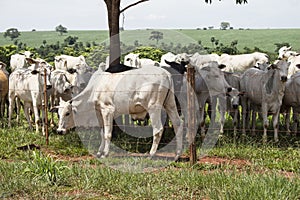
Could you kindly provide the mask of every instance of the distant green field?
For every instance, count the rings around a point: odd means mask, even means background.
[[[251,49],[255,47],[268,52],[274,52],[276,47],[274,43],[288,43],[292,46],[294,50],[299,51],[300,49],[300,29],[260,29],[238,30],[187,30],[189,29],[171,30],[164,29],[159,31],[163,32],[165,38],[158,43],[162,43],[170,44],[171,42],[175,44],[181,43],[183,45],[191,43],[198,43],[199,40],[204,46],[211,47],[212,45],[210,41],[211,37],[215,37],[221,43],[228,45],[234,40],[238,40],[238,48],[241,52],[245,46]],[[99,43],[103,42],[108,43],[108,32],[104,30],[102,31],[70,31],[62,36],[61,37],[56,31],[51,31],[21,32],[21,35],[18,39],[29,46],[35,47],[39,47],[45,39],[48,44],[54,44],[58,41],[62,43],[67,36],[78,36],[78,41],[84,43],[88,42],[90,43],[94,42]],[[121,34],[121,41],[128,45],[133,45],[136,40],[142,45],[156,44],[156,41],[148,40],[152,30],[148,30],[133,30],[123,31]],[[3,37],[3,33],[0,33],[0,46],[14,43],[9,39]]]

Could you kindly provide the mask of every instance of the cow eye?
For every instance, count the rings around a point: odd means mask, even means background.
[[[68,111],[65,115],[65,116],[69,116],[70,114]]]

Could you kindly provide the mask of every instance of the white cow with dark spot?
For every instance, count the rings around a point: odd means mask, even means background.
[[[139,56],[139,54],[131,53],[127,54],[124,58],[124,65],[130,66],[133,67],[140,68],[142,67],[141,64]]]
[[[29,109],[34,111],[35,120],[36,132],[39,132],[39,125],[40,121],[39,110],[40,109],[42,113],[42,120],[43,134],[45,125],[44,120],[45,113],[43,108],[42,110],[42,106],[44,103],[44,97],[43,93],[44,89],[44,69],[43,64],[39,63],[39,62],[29,58],[26,60],[31,64],[35,64],[36,66],[34,70],[21,68],[16,70],[12,72],[9,78],[9,92],[8,96],[9,100],[9,117],[8,124],[11,128],[11,120],[15,103],[15,99],[17,98],[24,103],[24,112],[30,128],[32,128],[31,121],[30,123]],[[51,88],[50,80],[49,79],[51,73],[47,70],[46,80],[47,84],[47,89]]]
[[[64,133],[69,129],[75,126],[81,126],[85,127],[94,126],[99,126],[105,130],[101,132],[101,144],[97,155],[101,157],[108,156],[112,134],[113,123],[113,119],[124,114],[130,114],[133,119],[144,119],[147,113],[149,113],[153,130],[153,143],[150,152],[150,156],[154,156],[157,150],[163,131],[163,126],[161,120],[161,111],[164,108],[172,122],[176,135],[177,143],[176,158],[177,160],[182,151],[182,137],[183,125],[177,112],[176,103],[174,97],[174,88],[171,74],[162,68],[153,67],[151,68],[136,69],[118,73],[112,73],[97,71],[94,73],[87,87],[78,95],[68,102],[62,103],[58,108],[60,118],[59,121],[58,132]],[[96,116],[91,115],[91,111],[96,111]],[[96,124],[92,124],[93,120]]]
[[[234,72],[243,72],[248,69],[252,67],[257,65],[258,63],[262,64],[263,63],[267,63],[269,62],[269,58],[267,54],[259,52],[253,52],[255,53],[245,54],[235,55],[223,54],[221,55],[219,60],[218,63],[226,66],[227,67],[223,69],[223,71]]]

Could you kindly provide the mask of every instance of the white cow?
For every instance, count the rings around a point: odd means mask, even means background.
[[[288,78],[290,78],[293,74],[297,73],[300,69],[299,70],[300,62],[300,55],[296,56],[290,56],[287,61],[291,63],[288,71]]]
[[[280,48],[278,52],[279,53],[278,58],[278,59],[283,60],[283,59],[286,60],[290,57],[293,56],[297,56],[300,54],[295,51],[291,51],[292,47],[290,47],[284,46]]]
[[[197,52],[191,56],[190,59],[190,63],[194,66],[197,71],[205,66],[207,63],[215,61],[218,62],[220,58],[220,56],[219,55],[214,53],[212,54],[206,54],[202,55]]]
[[[282,100],[284,96],[285,88],[285,84],[287,80],[288,68],[290,64],[285,61],[281,60],[276,64],[271,65],[269,70],[265,71],[253,68],[249,69],[242,75],[240,84],[241,90],[244,94],[241,101],[242,105],[243,121],[243,134],[246,134],[246,130],[245,128],[247,123],[246,118],[247,111],[250,111],[249,105],[251,104],[255,106],[260,108],[262,113],[264,130],[263,137],[263,141],[266,142],[267,138],[267,129],[269,125],[268,115],[269,113],[273,115],[274,140],[278,143],[278,123],[280,108],[282,104]]]
[[[139,54],[130,53],[128,54],[124,57],[124,65],[130,66],[132,67],[141,68],[141,64],[139,56]]]
[[[286,60],[291,63],[288,72],[288,78],[289,78],[294,74],[299,71],[300,61],[300,54],[294,51],[291,51],[291,47],[284,46],[279,49],[279,53],[278,58],[279,60],[277,60],[274,62],[275,64],[279,62],[280,59],[281,60]]]
[[[219,60],[218,63],[226,66],[227,67],[223,69],[223,71],[234,72],[238,71],[242,72],[252,67],[257,65],[259,62],[260,64],[269,62],[269,58],[267,54],[259,52],[253,52],[255,53],[245,54],[235,55],[223,54],[221,55]]]
[[[10,64],[11,70],[13,71],[18,68],[25,68],[29,67],[29,64],[27,63],[26,58],[30,58],[32,55],[33,54],[29,51],[24,51],[26,52],[22,53],[11,55]]]
[[[49,93],[50,93],[50,103],[51,107],[53,107],[59,105],[60,98],[61,99],[63,99],[65,101],[69,100],[73,97],[72,94],[73,87],[68,78],[68,74],[70,76],[68,72],[63,70],[55,70],[51,72],[51,76],[50,80],[52,87]],[[51,120],[50,124],[53,125],[54,125],[54,116],[52,112],[51,115]]]
[[[140,58],[140,61],[141,67],[145,67],[154,66],[158,67],[161,65],[156,61],[151,60],[153,59],[145,58]]]
[[[87,66],[84,56],[81,55],[77,57],[66,55],[62,55],[58,56],[55,56],[55,62],[54,60],[55,65],[55,69],[59,69],[67,71],[67,70],[72,69],[76,69],[88,67]]]
[[[132,67],[139,68],[153,66],[159,66],[161,65],[157,62],[152,60],[153,59],[145,58],[139,58],[139,55],[141,54],[128,53],[124,58],[124,65]]]
[[[30,123],[29,109],[34,111],[36,131],[37,133],[39,130],[39,126],[40,118],[38,109],[40,108],[42,113],[42,119],[44,119],[44,109],[41,109],[44,102],[43,92],[44,90],[44,69],[43,64],[30,58],[26,58],[29,63],[37,65],[35,70],[21,68],[16,70],[10,75],[9,80],[9,92],[8,96],[9,100],[9,117],[8,124],[11,128],[11,120],[16,96],[20,100],[24,102],[24,112],[30,128],[32,128],[31,121]],[[47,88],[50,89],[51,85],[49,79],[50,73],[51,72],[47,71]],[[44,120],[42,120],[43,132],[44,134]]]
[[[101,130],[101,144],[97,156],[104,157],[108,156],[110,143],[112,135],[113,119],[123,114],[130,114],[133,119],[144,119],[148,111],[152,123],[153,131],[153,143],[150,152],[150,156],[154,156],[157,150],[163,131],[163,126],[161,120],[161,111],[164,108],[172,122],[176,135],[177,144],[176,157],[177,160],[182,150],[182,139],[183,125],[177,112],[174,94],[174,88],[171,74],[162,68],[154,67],[132,70],[113,74],[106,72],[96,71],[93,75],[87,87],[78,95],[68,102],[62,103],[58,108],[60,118],[57,131],[61,133],[65,133],[67,129],[74,127],[76,121],[76,126],[81,126],[86,127],[98,125],[104,129],[104,134]],[[95,111],[97,116],[91,115],[91,111]],[[95,124],[89,124],[96,120]]]
[[[66,55],[61,55],[59,56],[55,56],[55,69],[58,69],[67,71],[71,74],[77,73],[76,78],[79,80],[76,80],[76,84],[74,84],[73,78],[69,77],[68,78],[71,83],[74,87],[74,89],[78,89],[77,93],[78,93],[84,89],[84,88],[87,84],[90,78],[94,71],[94,69],[88,66],[83,55],[77,57]]]

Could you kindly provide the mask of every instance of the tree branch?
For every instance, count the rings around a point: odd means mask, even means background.
[[[150,0],[141,0],[137,2],[129,5],[123,9],[119,11],[121,12],[120,13],[124,12],[125,10],[129,9],[129,8],[141,3],[148,1]]]

